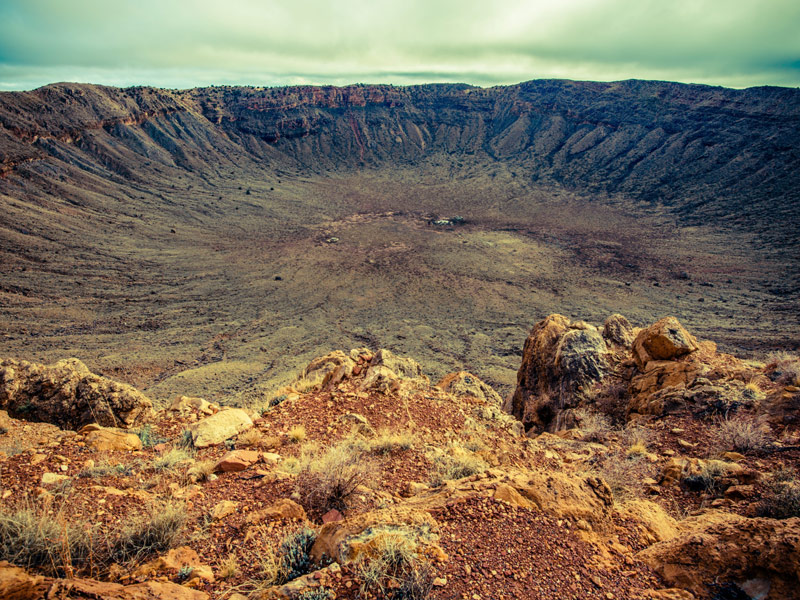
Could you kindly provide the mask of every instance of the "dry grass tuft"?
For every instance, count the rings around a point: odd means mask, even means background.
[[[346,509],[349,500],[359,485],[372,485],[377,470],[375,464],[345,441],[320,453],[307,458],[300,458],[303,464],[297,479],[297,489],[308,509],[322,513],[333,508],[340,510]]]
[[[433,466],[431,477],[431,485],[440,486],[444,481],[459,479],[486,471],[490,467],[482,458],[459,444],[451,444],[446,452],[438,452],[429,456]]]
[[[362,596],[392,599],[425,600],[432,590],[433,574],[431,567],[417,555],[415,539],[401,530],[377,534],[369,543],[371,552],[360,555],[357,564],[358,573],[362,581],[360,592]]]
[[[259,446],[262,441],[262,434],[257,428],[251,428],[239,435],[236,440],[237,447],[239,445],[249,447],[254,447]]]
[[[168,472],[173,471],[179,466],[192,460],[192,456],[191,452],[183,448],[173,448],[168,451],[154,458],[151,464],[153,469],[158,472]]]
[[[198,482],[207,481],[214,472],[214,469],[216,462],[212,460],[196,461],[188,470],[186,476],[189,481]]]
[[[125,563],[137,562],[146,557],[163,553],[176,546],[183,534],[188,519],[185,506],[171,503],[164,505],[153,505],[148,513],[132,520],[120,530],[113,543],[111,550],[111,556],[116,562]]]
[[[290,442],[294,443],[298,443],[302,442],[306,440],[307,434],[305,427],[302,425],[297,425],[289,429],[288,434],[288,438]]]
[[[580,408],[575,410],[574,414],[583,435],[583,440],[591,442],[603,443],[607,440],[613,429],[611,419],[604,414],[584,408]]]

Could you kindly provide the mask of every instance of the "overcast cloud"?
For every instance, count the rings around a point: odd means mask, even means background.
[[[289,84],[408,83],[454,81],[486,86],[542,78],[613,80],[634,78],[669,80],[741,87],[760,85],[800,86],[800,0],[433,0],[342,0],[324,2],[320,0],[125,0],[1,0],[0,5],[0,89],[28,89],[56,81],[79,81],[124,86],[188,87],[215,84],[277,85]]]

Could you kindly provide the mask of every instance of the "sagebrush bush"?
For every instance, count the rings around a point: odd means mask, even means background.
[[[651,478],[655,473],[655,468],[644,456],[638,455],[627,456],[619,452],[607,454],[594,468],[592,472],[602,478],[610,488],[614,500],[618,502],[634,497],[641,496],[643,492],[641,482],[647,478]]]
[[[352,436],[348,443],[355,448],[365,453],[380,454],[390,454],[396,452],[407,450],[412,448],[416,442],[416,435],[410,431],[393,431],[387,428],[380,428],[372,438],[365,438],[358,436]]]
[[[113,465],[107,462],[103,462],[98,465],[81,470],[78,474],[78,477],[83,478],[98,478],[112,476],[122,477],[131,475],[134,473],[134,469],[132,465],[118,464]]]
[[[340,510],[346,509],[348,502],[360,485],[369,485],[373,482],[376,471],[376,465],[359,450],[343,441],[321,453],[301,458],[302,466],[297,478],[297,490],[300,494],[306,507],[313,511],[322,513],[334,508]]]
[[[202,461],[198,461],[191,465],[187,472],[186,476],[190,481],[197,482],[207,481],[213,473],[216,462],[212,460],[204,460]]]
[[[769,438],[755,418],[740,414],[729,418],[721,420],[712,435],[718,448],[722,450],[733,450],[744,454],[762,451],[770,445]]]
[[[297,425],[289,429],[288,434],[288,439],[293,443],[298,443],[302,442],[306,439],[307,435],[306,428],[302,425]]]
[[[236,442],[237,445],[251,447],[260,445],[262,438],[261,432],[257,428],[252,428],[238,435]]]
[[[118,532],[112,544],[111,555],[116,562],[124,563],[137,562],[146,556],[161,554],[173,548],[181,539],[188,519],[185,506],[178,504],[169,504],[162,506],[153,506],[148,513],[142,516],[135,518]]]

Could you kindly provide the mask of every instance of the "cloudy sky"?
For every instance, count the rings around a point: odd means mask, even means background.
[[[0,89],[29,89],[55,81],[74,81],[121,85],[188,87],[215,84],[279,85],[289,84],[406,83],[454,81],[486,86],[542,78],[613,80],[634,78],[669,80],[741,87],[760,85],[800,86],[800,0],[213,0],[0,0]]]

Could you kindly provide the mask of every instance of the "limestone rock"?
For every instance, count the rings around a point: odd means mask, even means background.
[[[498,405],[502,404],[502,399],[498,393],[490,386],[474,375],[465,371],[458,372],[449,374],[439,381],[437,386],[443,390],[457,397],[461,397],[468,396],[494,404]]]
[[[575,407],[580,401],[583,393],[593,384],[601,380],[609,368],[610,355],[604,339],[596,329],[581,322],[573,328],[567,318],[554,313],[534,326],[524,345],[522,363],[517,375],[517,387],[505,409],[523,422],[526,428],[546,429],[552,424],[560,410]]]
[[[356,362],[340,350],[336,350],[325,355],[314,359],[305,369],[300,377],[308,387],[317,389],[334,385],[351,375]]]
[[[226,440],[250,428],[254,425],[248,414],[242,409],[233,408],[221,411],[211,416],[190,425],[188,429],[191,432],[194,446],[200,448],[220,444]]]
[[[387,368],[394,372],[398,377],[415,378],[423,376],[421,365],[413,359],[405,357],[400,357],[385,349],[381,349],[375,353],[370,363],[370,368],[379,365]]]
[[[697,341],[680,323],[675,317],[665,317],[645,329],[640,331],[633,343],[633,356],[639,368],[643,369],[648,362],[652,360],[664,361],[673,360],[695,351],[699,348]]]
[[[639,557],[663,577],[667,584],[689,590],[704,598],[708,582],[719,581],[744,582],[757,578],[769,580],[771,587],[770,598],[789,598],[796,592],[800,573],[800,518],[781,520],[743,517],[735,514],[711,512],[681,522],[683,533],[673,539],[655,544],[639,553]]]
[[[0,360],[0,408],[27,419],[51,423],[68,429],[77,429],[86,424],[96,422],[103,426],[129,428],[145,422],[152,417],[152,402],[140,392],[131,386],[91,373],[81,361],[73,358],[62,360],[52,365],[46,365],[10,359]]]
[[[205,399],[197,397],[177,396],[169,408],[170,411],[185,414],[195,410],[203,414],[211,415],[219,411],[220,407],[216,404],[207,402]]]
[[[603,337],[608,341],[614,344],[625,347],[630,347],[634,340],[634,330],[629,321],[622,314],[615,314],[608,317],[604,323],[603,332]]]
[[[85,435],[85,443],[91,448],[97,451],[130,451],[139,450],[143,447],[142,442],[138,435],[117,429],[102,427],[93,424],[93,425],[84,426],[79,433]]]

